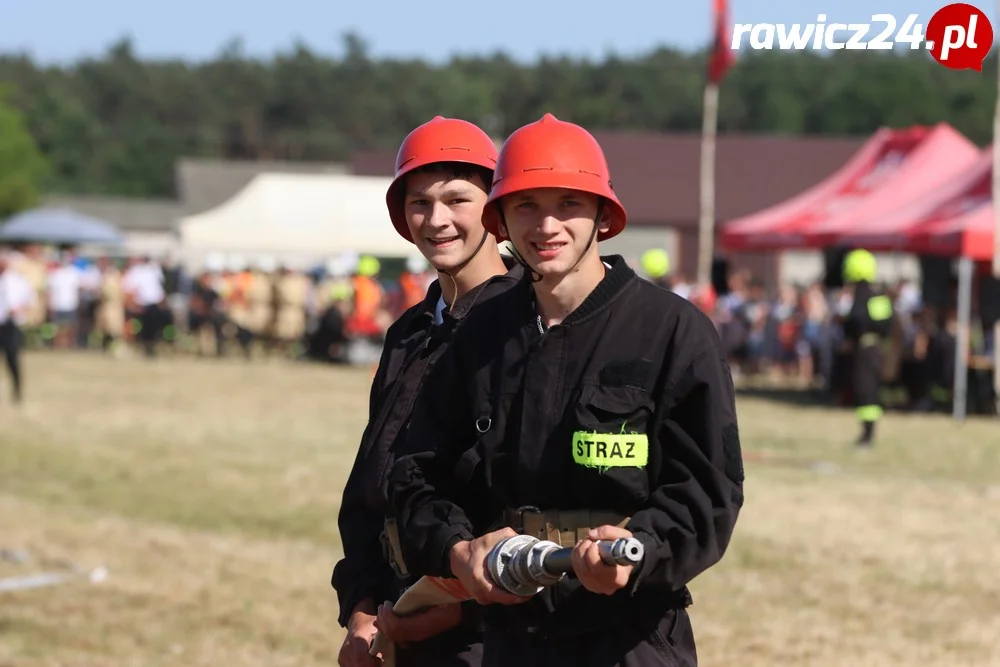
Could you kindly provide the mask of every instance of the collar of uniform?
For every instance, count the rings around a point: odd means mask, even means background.
[[[433,321],[437,304],[441,297],[442,293],[442,289],[438,278],[429,285],[424,299],[421,304],[421,317],[428,317]]]
[[[568,315],[562,322],[562,326],[570,326],[583,320],[601,309],[613,300],[622,289],[637,276],[621,255],[609,255],[601,259],[612,268],[607,269],[604,277],[579,307]]]
[[[523,268],[509,255],[500,254],[508,273],[493,276],[475,287],[458,299],[453,307],[446,307],[442,314],[446,318],[461,320],[470,312],[487,286],[496,282],[503,281],[519,282],[523,276]],[[437,305],[442,295],[442,291],[439,279],[432,282],[422,305],[424,313],[433,320]]]
[[[484,291],[489,285],[499,282],[519,282],[523,275],[523,268],[511,257],[501,254],[502,259],[507,269],[507,273],[493,276],[474,288],[457,300],[453,308],[445,308],[444,315],[457,320],[464,318],[476,304]]]

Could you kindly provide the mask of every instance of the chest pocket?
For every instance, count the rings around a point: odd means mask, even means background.
[[[574,477],[593,481],[596,475],[601,480],[612,483],[627,495],[637,499],[649,496],[649,466],[655,454],[651,449],[648,433],[652,420],[655,406],[648,391],[636,387],[584,385],[574,409],[575,422],[571,442],[565,445],[571,449],[571,458]]]

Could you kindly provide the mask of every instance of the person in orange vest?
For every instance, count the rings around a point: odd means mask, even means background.
[[[359,258],[352,282],[354,297],[354,307],[353,312],[347,323],[348,330],[353,336],[380,337],[388,326],[382,326],[382,313],[385,300],[385,293],[377,278],[382,266],[378,259],[372,256],[367,255]]]
[[[422,302],[427,292],[430,283],[428,279],[428,264],[422,256],[412,256],[407,259],[406,268],[400,278],[400,285],[402,292],[402,310],[405,311]]]
[[[248,303],[248,327],[251,334],[265,353],[273,348],[273,332],[275,316],[275,273],[277,269],[277,261],[274,257],[265,255],[257,258],[247,285],[246,295]]]
[[[248,264],[242,257],[234,256],[230,258],[231,275],[229,279],[229,289],[227,307],[228,326],[225,337],[227,340],[231,336],[237,341],[246,359],[252,359],[252,340],[249,295],[252,288],[253,275],[248,269]]]

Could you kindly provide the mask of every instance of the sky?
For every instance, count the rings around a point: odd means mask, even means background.
[[[62,64],[102,55],[112,43],[129,36],[138,55],[145,58],[180,58],[196,61],[211,59],[235,38],[241,38],[246,54],[263,58],[290,49],[298,40],[322,54],[340,55],[343,33],[353,30],[365,40],[373,56],[419,57],[438,63],[455,54],[487,54],[502,50],[520,61],[533,61],[544,53],[599,59],[610,53],[627,56],[665,45],[686,50],[702,48],[711,40],[711,0],[476,0],[455,2],[404,0],[169,0],[162,2],[139,2],[135,0],[0,0],[0,53],[26,52],[46,64]],[[915,12],[923,25],[944,2],[939,0],[729,0],[734,23],[811,23],[823,12],[828,22],[869,23],[873,14],[889,13],[901,21]],[[997,27],[995,3],[973,0]]]

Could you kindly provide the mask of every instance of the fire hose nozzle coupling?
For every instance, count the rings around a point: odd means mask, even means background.
[[[518,596],[533,596],[546,587],[559,582],[567,573],[572,572],[572,548],[561,547],[554,542],[540,540],[531,536],[517,535],[499,542],[487,556],[487,570],[493,583]],[[615,540],[603,540],[597,542],[602,561],[609,566],[620,565],[637,565],[643,561],[644,551],[642,543],[636,538],[620,538]]]
[[[619,538],[611,541],[599,541],[598,546],[603,562],[610,565],[637,565],[641,563],[644,557],[644,548],[641,542],[635,538]]]

